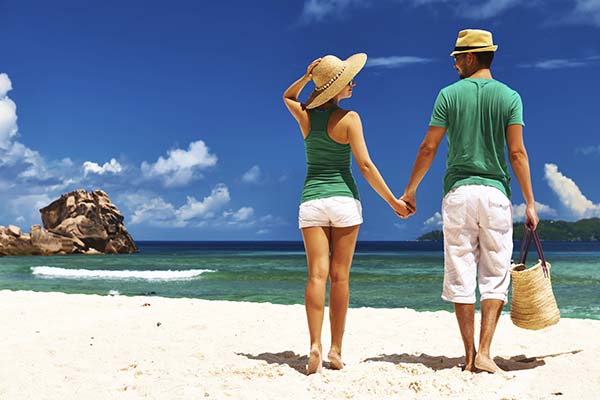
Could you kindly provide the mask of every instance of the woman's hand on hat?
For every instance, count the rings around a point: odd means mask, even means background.
[[[307,68],[306,74],[304,75],[305,79],[312,80],[312,70],[320,63],[321,59],[322,58],[317,58],[319,59],[315,59]]]

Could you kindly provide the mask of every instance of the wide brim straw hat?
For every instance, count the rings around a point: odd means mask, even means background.
[[[367,58],[366,53],[358,53],[349,57],[343,61],[335,56],[331,55],[324,56],[321,60],[312,70],[312,78],[315,85],[315,89],[309,97],[305,105],[307,109],[317,108],[330,100],[343,90],[365,65]]]
[[[480,52],[497,51],[498,46],[493,44],[492,34],[488,31],[475,29],[466,29],[460,31],[457,38],[455,48],[450,55],[451,56],[471,52]]]

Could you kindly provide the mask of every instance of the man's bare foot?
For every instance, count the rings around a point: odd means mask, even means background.
[[[477,369],[491,373],[494,373],[502,371],[501,370],[489,356],[484,356],[479,353],[478,353],[475,358],[475,362],[474,364]]]
[[[316,345],[311,348],[307,365],[307,373],[308,375],[316,373],[320,373],[322,370],[322,358],[320,349]]]
[[[339,370],[343,369],[344,365],[342,361],[341,354],[333,350],[330,350],[328,354],[328,358],[330,362],[330,368],[335,370]]]
[[[474,347],[472,351],[467,353],[465,357],[465,364],[461,366],[463,371],[476,372],[477,372],[477,368],[475,366],[475,357],[478,355]]]
[[[477,370],[474,364],[475,363],[469,363],[471,364],[466,364],[462,366],[462,370],[465,371],[472,372],[476,372]]]

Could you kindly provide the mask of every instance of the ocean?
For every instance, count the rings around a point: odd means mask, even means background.
[[[265,302],[280,304],[302,304],[307,273],[303,242],[138,242],[140,253],[130,255],[92,255],[0,257],[0,289],[44,291],[108,295],[182,297],[218,300]],[[350,307],[397,308],[406,307],[420,311],[452,310],[452,305],[443,301],[440,297],[443,274],[443,245],[438,242],[358,242],[350,277]],[[552,280],[554,292],[562,317],[600,319],[600,243],[543,242],[545,256],[552,265]],[[538,257],[532,245],[528,266]],[[518,258],[519,243],[515,247]]]

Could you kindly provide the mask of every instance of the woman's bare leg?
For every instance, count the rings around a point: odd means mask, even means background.
[[[310,351],[307,369],[307,373],[311,374],[319,371],[322,364],[322,351],[321,336],[324,312],[327,279],[329,274],[330,242],[330,227],[310,227],[302,229],[302,233],[305,247],[308,267],[308,276],[305,294],[305,305],[310,335]]]
[[[343,368],[343,364],[341,356],[342,348],[342,343],[349,301],[349,274],[355,248],[360,225],[341,228],[332,228],[331,238],[332,244],[332,250],[329,275],[330,277],[330,299],[329,303],[330,311],[331,337],[331,349],[328,355],[332,368],[337,369]]]

